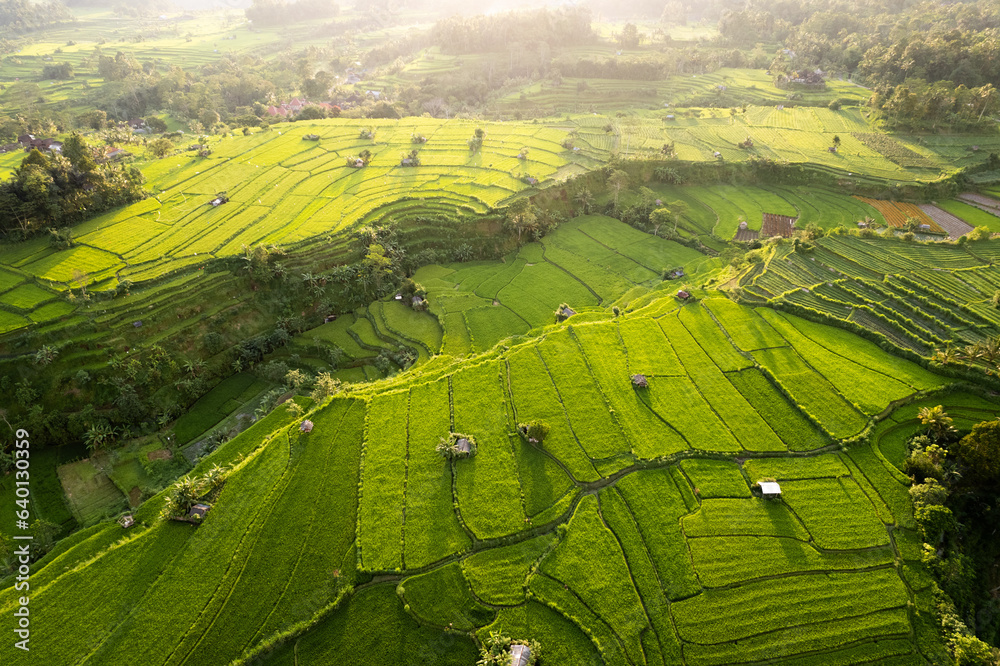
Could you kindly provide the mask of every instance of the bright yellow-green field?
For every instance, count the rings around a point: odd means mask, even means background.
[[[51,295],[39,288],[39,304],[59,291],[80,287],[80,273],[85,274],[91,289],[114,288],[116,276],[139,282],[207,259],[242,254],[243,246],[263,242],[285,246],[386,216],[418,208],[425,212],[485,212],[523,191],[532,192],[583,168],[570,163],[574,155],[561,146],[567,132],[542,124],[494,123],[416,118],[398,121],[331,120],[279,125],[267,132],[216,140],[207,159],[188,151],[143,165],[151,198],[94,218],[73,228],[76,247],[55,251],[44,237],[5,248],[0,261],[12,286],[32,276],[54,291]],[[347,158],[364,150],[372,152],[370,164],[362,169],[346,166]],[[466,143],[480,125],[487,133],[482,150],[472,153]],[[418,149],[421,167],[401,167],[401,160],[413,149]],[[214,207],[210,202],[224,191],[230,202]],[[360,138],[365,129],[375,129],[375,139]],[[411,143],[413,134],[427,137],[426,144]],[[21,297],[16,306],[27,313],[32,309]],[[539,181],[533,187],[520,179],[529,175]],[[320,135],[319,141],[303,139],[308,133]],[[523,147],[528,149],[527,159],[517,158]]]

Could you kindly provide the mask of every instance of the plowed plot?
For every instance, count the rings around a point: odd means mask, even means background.
[[[967,201],[972,204],[996,215],[1000,215],[1000,201],[986,196],[975,193],[962,193],[959,198]]]
[[[764,213],[761,234],[762,237],[767,238],[778,236],[787,238],[791,236],[797,218],[781,215],[769,213]]]
[[[946,231],[938,223],[917,206],[913,204],[855,196],[855,198],[872,206],[880,212],[891,227],[898,228],[904,228],[908,218],[915,218],[922,224],[928,225],[929,231],[940,233]]]
[[[922,211],[936,222],[940,227],[946,231],[951,238],[958,238],[967,233],[972,231],[973,227],[956,216],[933,205],[928,204],[924,204],[919,206]]]

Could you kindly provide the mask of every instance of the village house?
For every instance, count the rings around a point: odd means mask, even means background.
[[[39,139],[30,134],[19,135],[17,144],[11,144],[5,148],[17,146],[23,147],[25,152],[29,152],[33,149],[37,149],[43,152],[48,152],[61,153],[63,144],[57,140],[50,138]]]
[[[289,118],[297,114],[308,106],[315,106],[321,108],[328,112],[334,109],[335,105],[325,102],[311,102],[303,98],[295,97],[291,101],[279,103],[277,106],[272,105],[267,108],[266,112],[269,117],[276,117]]]
[[[103,156],[105,161],[119,160],[129,155],[128,152],[121,148],[112,146],[108,146]]]

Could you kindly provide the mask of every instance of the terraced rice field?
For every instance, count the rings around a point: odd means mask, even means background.
[[[872,177],[896,182],[925,180],[930,176],[955,170],[954,159],[909,139],[868,132],[858,133],[853,130],[867,127],[867,120],[855,109],[834,112],[827,109],[762,107],[750,106],[746,112],[731,116],[727,109],[666,109],[650,114],[613,118],[590,115],[569,115],[569,122],[575,125],[574,141],[583,156],[599,159],[610,150],[626,156],[657,157],[664,143],[673,143],[678,160],[700,162],[745,161],[753,157],[806,166],[810,169],[842,177],[866,180]],[[898,159],[893,152],[889,157],[875,148],[887,149],[878,143],[874,149],[856,136],[875,137],[892,142],[897,152],[917,155],[909,159]],[[738,146],[749,136],[753,141],[753,148],[746,149]],[[834,137],[840,137],[838,152],[830,152]],[[610,123],[611,133],[604,130]]]
[[[753,107],[735,117],[713,109],[678,114],[669,122],[662,117],[573,115],[550,124],[487,123],[483,150],[471,154],[465,144],[478,124],[461,120],[410,119],[403,121],[330,120],[283,125],[273,131],[216,140],[207,159],[189,153],[147,163],[143,167],[153,197],[75,226],[76,247],[56,251],[41,238],[6,248],[0,261],[0,291],[13,273],[52,295],[33,291],[33,305],[26,292],[0,296],[8,331],[58,316],[50,301],[70,289],[109,290],[126,278],[136,284],[203,266],[208,259],[240,255],[244,246],[261,242],[303,249],[313,241],[386,216],[396,218],[428,206],[442,212],[482,213],[603,163],[612,152],[654,157],[665,142],[674,142],[681,160],[714,161],[717,151],[727,160],[743,161],[754,155],[855,175],[907,180],[925,176],[924,171],[890,163],[845,132],[865,122],[855,111],[834,112],[827,109]],[[832,191],[789,187],[741,188],[721,187],[662,188],[664,194],[689,204],[679,231],[709,243],[733,237],[742,218],[755,231],[764,212],[797,218],[797,225],[850,226],[867,215],[896,227],[909,216],[918,217],[937,233],[943,230],[915,205],[850,200]],[[962,201],[941,203],[941,208],[975,225],[984,224],[1000,229],[1000,218]],[[420,147],[420,168],[399,166],[414,133],[429,137]],[[346,166],[346,158],[365,149],[374,154],[368,166],[358,169]],[[844,134],[840,153],[828,153],[825,143],[837,132]],[[208,203],[222,190],[230,202],[214,208]],[[735,146],[750,133],[755,147],[748,152]],[[531,188],[521,179],[528,174],[540,182]],[[361,139],[361,131],[375,129],[375,139]],[[304,134],[319,134],[319,142],[303,141]],[[567,136],[575,143],[572,151],[562,147]],[[918,147],[934,161],[933,148]],[[948,163],[937,161],[938,168],[947,172]],[[526,146],[527,160],[516,158]]]
[[[1000,318],[991,304],[991,298],[1000,284],[1000,275],[991,264],[993,241],[955,245],[910,242],[885,239],[865,239],[842,235],[831,235],[817,241],[817,248],[813,252],[797,253],[780,246],[760,270],[745,273],[741,280],[744,296],[756,301],[786,304],[792,312],[801,307],[812,313],[852,323],[883,337],[893,344],[925,354],[951,340],[972,343],[1000,332]]]
[[[547,81],[533,84],[514,91],[500,101],[501,106],[512,111],[531,109],[540,115],[568,112],[578,112],[591,108],[601,111],[629,109],[662,109],[666,103],[673,107],[710,106],[713,102],[725,107],[739,104],[774,105],[786,102],[788,92],[774,86],[772,78],[760,70],[723,68],[707,74],[678,74],[661,81],[563,77],[557,86]],[[825,105],[831,99],[839,97],[861,100],[865,97],[863,89],[846,82],[830,80],[826,90],[804,93],[804,104]],[[838,112],[826,113],[828,109],[817,109],[834,131],[845,131]],[[575,56],[599,59],[613,56],[615,52],[605,49],[590,54],[582,49],[569,49]],[[720,94],[719,86],[726,86],[725,95]],[[433,65],[441,59],[436,56]],[[625,57],[638,54],[625,53]]]
[[[61,655],[87,653],[106,665],[130,660],[228,663],[323,608],[331,609],[263,658],[266,663],[291,664],[307,655],[336,660],[351,652],[360,663],[410,663],[394,651],[402,641],[436,663],[451,663],[472,650],[470,636],[501,628],[516,638],[531,638],[570,663],[729,664],[775,656],[839,659],[865,651],[916,660],[938,648],[907,604],[931,604],[918,556],[905,483],[876,445],[856,444],[843,451],[829,443],[856,434],[891,400],[944,385],[946,380],[845,332],[717,297],[679,307],[664,295],[630,314],[588,322],[581,314],[461,363],[435,363],[327,403],[308,415],[316,426],[307,436],[284,406],[217,450],[195,472],[215,463],[239,463],[207,519],[198,528],[157,520],[158,497],[142,506],[127,540],[115,523],[103,523],[39,565],[35,608],[58,618],[58,632],[39,629],[38,658],[60,664]],[[519,261],[500,281],[486,264],[436,270],[430,299],[444,299],[448,280],[455,313],[475,300],[496,297],[558,247],[562,261],[595,236],[629,234],[589,217],[559,231],[538,262]],[[434,451],[438,439],[460,431],[476,439],[476,456],[448,461]],[[513,433],[517,422],[546,420],[551,430],[542,443],[526,443]],[[785,500],[764,500],[752,488],[765,476],[781,482]],[[594,253],[593,263],[640,277],[620,255]],[[115,618],[85,602],[105,593],[115,580]],[[786,602],[770,610],[747,614],[746,606],[776,593]],[[384,628],[377,643],[358,627],[377,618]],[[633,390],[630,375],[645,372],[650,387]],[[17,603],[10,589],[0,592],[0,610]],[[508,300],[526,299],[531,291],[525,282]],[[351,591],[372,573],[383,582]]]
[[[434,200],[455,210],[482,213],[528,188],[519,178],[528,173],[544,187],[569,160],[561,144],[565,133],[544,125],[486,124],[487,138],[481,151],[471,154],[465,144],[477,126],[470,122],[415,119],[406,121],[321,121],[288,125],[272,131],[218,141],[207,159],[189,155],[166,158],[145,166],[153,196],[127,208],[95,218],[73,229],[77,247],[57,252],[40,243],[15,252],[4,262],[65,289],[78,270],[97,282],[121,272],[121,277],[142,276],[154,265],[162,273],[206,259],[241,254],[242,246],[261,242],[291,245],[380,217],[382,208],[404,201]],[[410,134],[423,134],[429,140],[420,146],[421,167],[400,167],[401,154],[411,151]],[[346,166],[346,157],[365,149],[374,154],[367,168],[357,169]],[[226,191],[230,202],[214,208],[208,203],[220,192]],[[375,129],[375,139],[359,139],[361,129]],[[301,139],[312,132],[322,137],[317,143]],[[516,158],[522,147],[529,147],[528,160]]]
[[[565,301],[582,316],[607,317],[607,307],[627,293],[645,293],[660,284],[660,273],[666,267],[685,266],[689,275],[710,262],[705,256],[672,242],[650,236],[609,218],[598,216],[584,216],[568,222],[539,242],[524,246],[518,254],[507,258],[503,264],[462,264],[423,267],[413,278],[427,288],[430,310],[444,325],[443,351],[458,357],[472,351],[487,351],[502,339],[553,323],[557,307]]]

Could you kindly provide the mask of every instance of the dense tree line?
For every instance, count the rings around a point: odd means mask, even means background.
[[[954,130],[972,130],[994,122],[991,117],[1000,110],[1000,93],[990,84],[971,89],[961,85],[955,86],[949,81],[927,82],[921,79],[912,79],[893,88],[879,85],[871,99],[871,105],[879,114],[888,129],[917,130],[935,130],[947,127]]]
[[[74,134],[63,144],[63,154],[45,154],[35,149],[26,156],[11,178],[0,184],[0,232],[11,239],[25,238],[53,226],[65,226],[107,210],[139,200],[144,196],[142,188],[144,177],[136,168],[113,162],[98,163],[97,154],[79,135]]]
[[[872,3],[862,0],[805,0],[801,3],[790,3],[783,0],[760,0],[742,8],[724,11],[718,25],[721,38],[734,46],[748,47],[760,41],[780,42],[795,54],[784,63],[795,69],[814,67],[856,75],[870,85],[897,85],[913,77],[933,82],[946,80],[973,88],[988,83],[1000,86],[1000,71],[995,66],[1000,48],[1000,4],[986,0],[951,4],[905,2]]]
[[[557,58],[552,65],[564,76],[579,78],[609,78],[625,80],[652,81],[662,80],[672,75],[687,73],[701,73],[725,67],[739,68],[762,64],[754,53],[732,48],[703,48],[686,47],[682,48],[664,48],[660,51],[641,56],[610,57],[601,59],[581,58]]]
[[[873,109],[890,129],[972,129],[1000,108],[993,89],[1000,86],[1000,4],[986,0],[949,4],[895,0],[885,3],[871,3],[864,0],[806,0],[798,4],[780,0],[760,0],[742,7],[724,11],[719,21],[720,38],[727,44],[747,48],[760,42],[780,42],[786,47],[770,63],[770,70],[777,78],[794,71],[818,68],[851,76],[876,90],[870,101]]]
[[[935,577],[939,586],[937,611],[945,639],[957,664],[989,666],[996,663],[997,652],[987,644],[996,645],[1000,637],[1000,604],[991,593],[995,585],[995,569],[1000,560],[1000,544],[995,537],[995,513],[1000,507],[1000,419],[978,423],[964,436],[955,429],[951,417],[939,406],[921,408],[918,416],[928,430],[909,440],[905,469],[914,482],[910,489],[915,518],[924,542],[922,560]],[[996,359],[999,341],[990,341],[990,349]]]
[[[438,22],[431,31],[431,41],[447,53],[470,53],[504,51],[513,42],[530,43],[543,42],[551,46],[565,46],[589,43],[595,40],[596,36],[591,26],[591,15],[589,9],[578,7],[562,7],[554,10],[545,8],[538,10],[466,17],[456,16]]]
[[[0,34],[18,34],[38,30],[55,24],[75,20],[66,6],[62,3],[54,0],[49,2],[40,2],[36,3],[29,0],[0,0]]]

